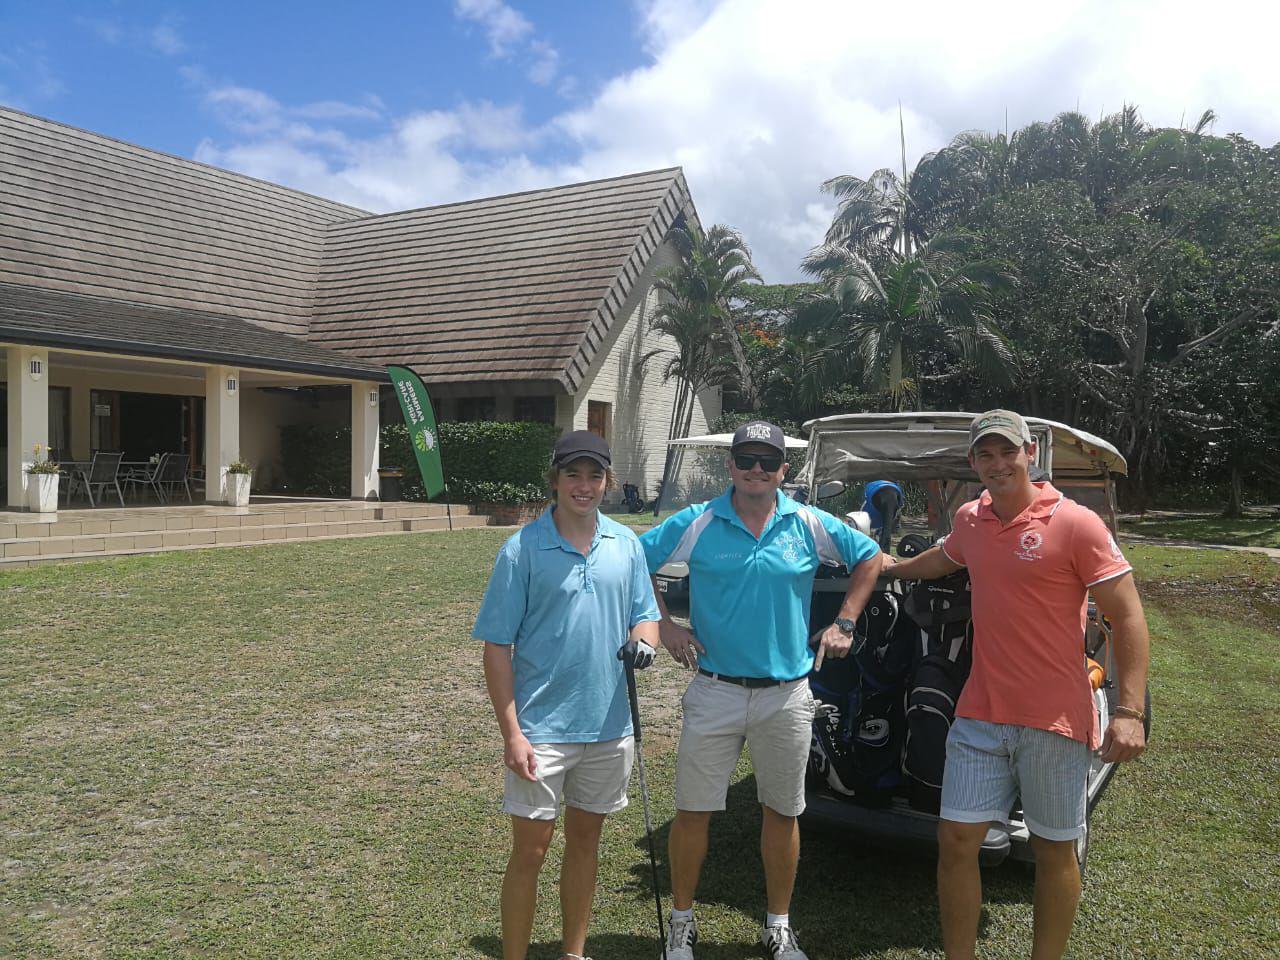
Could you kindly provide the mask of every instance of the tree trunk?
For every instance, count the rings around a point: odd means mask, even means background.
[[[1237,519],[1243,516],[1242,489],[1242,475],[1237,465],[1233,463],[1230,473],[1230,481],[1228,489],[1228,497],[1226,506],[1222,514],[1223,518]]]
[[[753,412],[758,411],[759,402],[751,370],[731,315],[727,315],[721,318],[722,333],[726,340],[733,357],[738,376],[741,397]]]

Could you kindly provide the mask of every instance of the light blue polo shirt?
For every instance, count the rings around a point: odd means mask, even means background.
[[[585,557],[557,531],[551,509],[508,539],[499,552],[472,634],[473,638],[504,645],[514,644],[513,659],[515,707],[521,730],[532,743],[571,743],[604,742],[632,733],[624,670],[616,655],[636,623],[660,619],[641,547],[633,531],[599,513],[591,547]]]
[[[808,675],[815,659],[808,646],[811,588],[820,563],[843,563],[850,568],[879,554],[876,543],[827,512],[779,494],[776,508],[758,541],[734,511],[731,490],[707,503],[690,506],[639,537],[651,573],[670,562],[685,561],[690,569],[691,621],[696,638],[707,650],[698,660],[704,669],[729,676],[767,678],[788,681]]]

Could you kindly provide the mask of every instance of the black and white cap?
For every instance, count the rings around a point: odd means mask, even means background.
[[[590,431],[573,431],[562,436],[556,443],[553,450],[552,465],[558,468],[585,457],[606,468],[611,467],[611,453],[608,445],[602,437]]]
[[[762,444],[772,447],[785,456],[785,436],[780,427],[765,421],[751,421],[739,427],[734,433],[730,452],[745,444],[754,443]]]

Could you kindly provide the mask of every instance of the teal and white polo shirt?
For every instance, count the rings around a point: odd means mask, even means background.
[[[805,676],[812,670],[813,654],[808,645],[810,596],[815,574],[822,563],[843,564],[851,568],[878,555],[877,544],[827,512],[777,494],[777,508],[758,541],[734,511],[731,490],[706,503],[690,506],[640,537],[650,573],[671,562],[686,562],[690,568],[691,622],[696,638],[706,649],[699,662],[704,669],[729,676],[764,677],[787,681]]]

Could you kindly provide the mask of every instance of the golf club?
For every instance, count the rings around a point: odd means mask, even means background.
[[[630,660],[624,660],[625,670],[633,729],[636,763],[639,773],[644,823],[647,836],[659,933],[663,960],[667,960],[666,939],[659,888],[651,820],[650,805],[642,747],[642,729],[640,719],[634,667]]]

